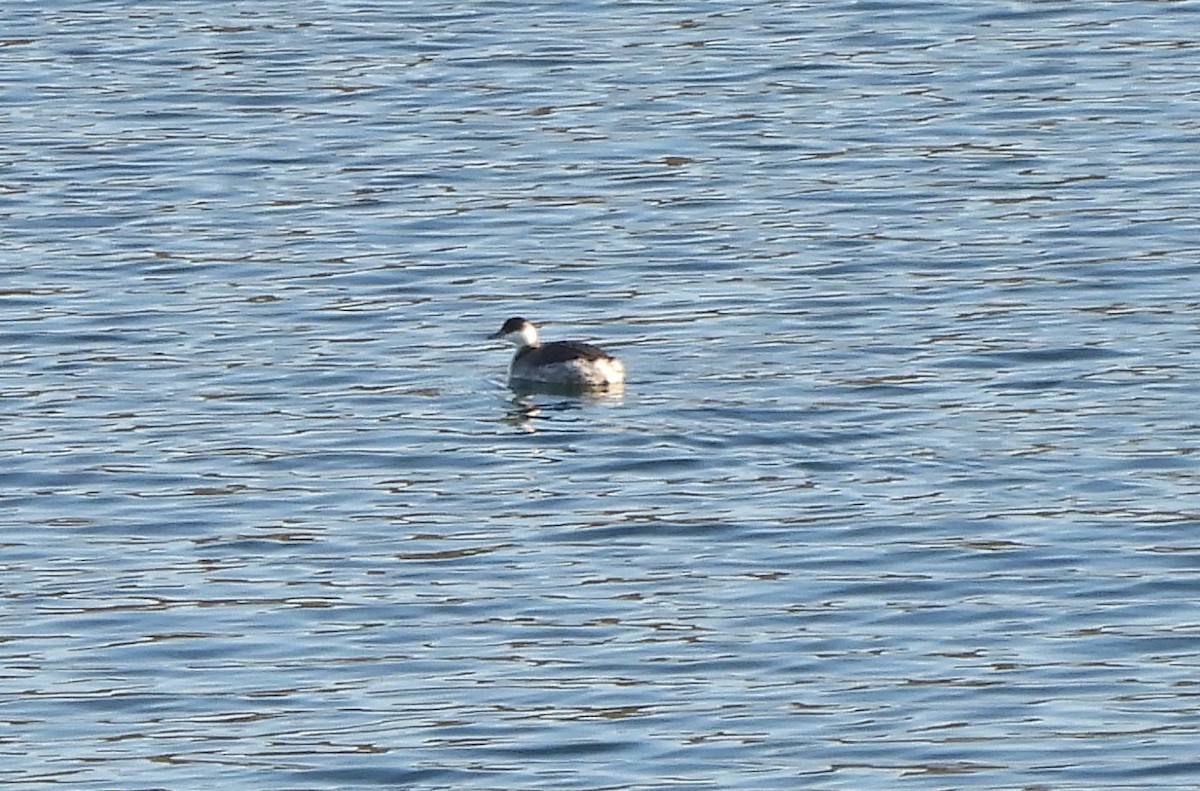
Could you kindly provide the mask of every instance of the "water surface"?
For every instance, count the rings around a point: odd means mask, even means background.
[[[1196,785],[1200,480],[1196,467],[1198,211],[1195,206],[1200,10],[1195,3],[537,3],[521,13],[487,4],[284,3],[40,4],[5,10],[0,71],[0,399],[0,568],[0,784],[22,788],[872,788],[1182,788]],[[619,352],[632,373],[619,398],[511,394],[503,382],[507,351],[482,339],[515,313],[541,321],[546,338],[588,338]]]

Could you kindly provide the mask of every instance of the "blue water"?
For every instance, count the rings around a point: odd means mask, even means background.
[[[17,788],[466,789],[1190,789],[1200,784],[1200,544],[1199,295],[1200,5],[1192,2],[996,3],[533,3],[125,3],[19,3],[0,12],[0,592],[0,785]],[[518,313],[540,321],[545,338],[586,338],[621,355],[631,374],[623,395],[591,398],[512,394],[503,381],[509,351],[483,338]]]

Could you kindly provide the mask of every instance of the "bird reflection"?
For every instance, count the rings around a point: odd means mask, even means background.
[[[622,402],[623,390],[619,389],[595,393],[564,395],[551,393],[543,389],[516,391],[508,401],[502,421],[529,433],[536,433],[539,429],[539,425],[550,421],[567,417],[567,413],[579,412],[587,405],[593,404],[604,405],[616,405]]]

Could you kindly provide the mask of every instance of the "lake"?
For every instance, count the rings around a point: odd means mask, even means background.
[[[18,3],[2,11],[0,78],[0,569],[0,787],[91,789],[997,789],[1196,788],[1200,731],[1200,207],[1200,4],[1189,2],[534,3],[138,2]],[[621,355],[630,373],[624,393],[577,398],[507,389],[508,348],[485,338],[514,314],[537,320],[546,339],[587,339]]]

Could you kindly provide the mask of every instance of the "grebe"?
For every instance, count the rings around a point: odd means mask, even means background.
[[[603,389],[623,385],[625,372],[623,363],[596,346],[578,341],[562,341],[540,344],[537,327],[522,317],[514,317],[507,320],[498,332],[489,337],[506,339],[518,347],[509,368],[510,385],[549,385],[572,389]]]

